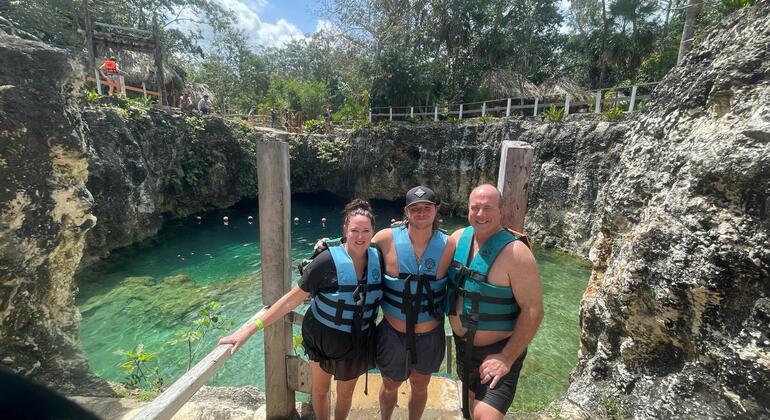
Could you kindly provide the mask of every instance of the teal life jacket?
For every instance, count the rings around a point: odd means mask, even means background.
[[[377,249],[372,247],[368,247],[368,259],[365,283],[359,283],[352,260],[343,246],[334,246],[329,248],[336,269],[338,286],[336,292],[320,292],[315,295],[311,303],[311,310],[316,319],[328,326],[349,333],[358,334],[373,326],[377,315],[377,309],[382,296],[382,287],[380,267],[380,258]]]
[[[406,227],[392,228],[393,239],[399,267],[399,275],[395,277],[385,274],[383,299],[382,304],[383,310],[389,314],[401,320],[410,321],[415,324],[424,322],[430,319],[442,319],[445,294],[446,277],[437,279],[436,274],[447,240],[447,235],[439,231],[433,233],[420,261],[418,262]]]
[[[464,327],[479,330],[512,331],[519,313],[519,308],[510,286],[499,286],[491,284],[487,281],[488,272],[498,255],[506,245],[520,238],[505,230],[501,230],[487,240],[469,263],[469,257],[473,245],[474,229],[469,226],[464,231],[457,245],[453,260],[448,270],[449,275],[447,306],[447,314],[456,316],[456,298],[463,298],[463,312],[460,317]]]

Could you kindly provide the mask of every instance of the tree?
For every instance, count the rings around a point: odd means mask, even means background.
[[[702,8],[703,0],[689,0],[687,8],[685,12],[685,21],[683,29],[677,61],[677,65],[681,65],[684,58],[691,48],[696,26],[696,22]]]

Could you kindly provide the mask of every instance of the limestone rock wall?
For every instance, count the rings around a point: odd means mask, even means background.
[[[591,233],[597,237],[590,252],[595,268],[581,306],[582,339],[579,362],[561,412],[591,419],[595,412],[638,418],[767,418],[770,414],[770,263],[770,45],[770,5],[766,1],[754,8],[744,9],[721,24],[685,62],[669,74],[657,90],[657,99],[630,125],[629,134],[607,184],[599,190],[597,214]]]
[[[93,212],[100,221],[87,235],[85,264],[105,256],[113,249],[129,245],[156,234],[166,218],[183,216],[208,209],[228,207],[246,197],[256,197],[255,134],[250,134],[239,124],[228,122],[216,117],[200,117],[154,108],[146,109],[117,101],[98,107],[85,109],[82,114],[88,129],[86,137],[89,167],[87,185],[94,198]]]
[[[75,288],[73,274],[79,263],[87,231],[94,226],[95,218],[91,211],[93,200],[85,185],[88,174],[83,124],[72,93],[77,89],[71,78],[74,68],[65,51],[0,33],[0,168],[0,366],[57,387],[66,392],[75,391],[73,384],[82,384],[97,393],[107,391],[91,373],[79,347],[77,335],[80,317],[74,305]],[[36,63],[47,63],[43,69]]]

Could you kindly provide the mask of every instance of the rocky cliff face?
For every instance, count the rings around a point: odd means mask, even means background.
[[[79,347],[77,333],[80,316],[74,304],[73,274],[79,263],[86,233],[96,223],[91,211],[93,200],[85,185],[89,167],[85,155],[84,126],[71,93],[76,89],[69,78],[74,69],[65,52],[42,44],[0,34],[0,133],[0,366],[71,392],[75,390],[73,384],[82,384],[99,394],[100,384],[91,374]],[[47,63],[42,70],[38,63]]]
[[[596,237],[590,254],[595,268],[581,306],[582,330],[581,355],[561,411],[581,418],[597,412],[637,418],[757,418],[770,416],[770,238],[770,26],[770,5],[766,3],[744,10],[725,21],[687,59],[684,65],[672,71],[657,89],[657,98],[632,124],[608,183],[600,189],[592,235]]]
[[[89,167],[87,185],[94,198],[93,212],[100,222],[88,233],[85,264],[106,255],[110,250],[133,243],[154,235],[162,225],[164,218],[182,216],[207,209],[231,206],[243,198],[256,196],[255,134],[250,135],[243,126],[214,117],[200,117],[153,108],[148,109],[114,99],[99,107],[84,109],[82,116],[89,129],[85,137]]]
[[[599,189],[607,183],[619,156],[629,122],[604,122],[592,115],[573,115],[565,122],[558,124],[513,120],[498,123],[457,125],[443,123],[423,124],[396,123],[355,133],[348,138],[329,140],[314,137],[292,139],[292,189],[306,191],[327,189],[342,195],[401,200],[405,191],[420,183],[433,187],[444,202],[445,211],[465,215],[468,195],[474,186],[486,182],[497,183],[501,143],[505,140],[522,140],[534,145],[535,152],[530,185],[529,208],[526,223],[528,233],[540,243],[549,247],[556,247],[587,256],[593,239],[591,228],[594,222]]]

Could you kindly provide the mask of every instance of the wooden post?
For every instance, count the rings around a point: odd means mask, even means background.
[[[410,107],[410,118],[414,118],[414,107]]]
[[[506,117],[508,117],[510,116],[511,102],[511,98],[507,98],[506,113]]]
[[[146,85],[145,81],[142,81],[142,87],[143,97],[146,101],[147,95]]]
[[[290,289],[291,274],[290,241],[290,188],[288,134],[278,134],[279,141],[262,142],[257,144],[257,161],[260,233],[262,284],[262,302],[266,305],[272,305]],[[286,356],[293,354],[292,345],[292,326],[285,322],[276,322],[265,329],[264,334],[266,409],[268,419],[289,418],[295,410],[294,393],[288,388]]]
[[[533,116],[535,116],[536,117],[538,113],[538,107],[539,97],[535,97],[534,109]]]
[[[570,95],[571,94],[567,93],[565,99],[565,114],[564,112],[565,118],[568,114],[569,116],[570,98],[571,100]]]
[[[462,120],[463,108],[463,104],[460,104],[459,113],[459,118],[457,119]]]
[[[160,93],[160,105],[166,105],[167,101],[165,89],[165,80],[163,66],[163,58],[160,37],[160,29],[157,20],[157,14],[153,13],[153,36],[155,45],[154,52],[154,57],[156,72],[157,83],[159,84],[158,92]]]
[[[124,96],[126,96],[126,89],[125,80],[123,76],[121,76],[123,75],[119,76],[120,87],[121,89],[121,94]]]
[[[602,95],[601,90],[596,91],[595,105],[595,109],[594,113],[597,114],[601,114],[601,105]]]
[[[371,125],[372,122],[372,111],[370,107],[368,115],[368,120]]]
[[[393,106],[389,107],[389,120],[392,121],[393,119],[393,112],[392,107]]]
[[[482,109],[481,116],[485,116],[486,114],[486,102],[483,102],[482,107]]]
[[[434,106],[434,121],[438,121],[438,107],[436,106]]]
[[[519,232],[524,232],[524,221],[527,209],[527,203],[529,179],[531,171],[534,151],[533,147],[527,143],[518,141],[503,141],[502,146],[497,188],[502,192],[504,203],[502,225]]]
[[[94,69],[94,73],[96,81],[97,93],[100,95],[102,95],[101,83],[101,76],[98,69]]]
[[[635,101],[637,93],[637,85],[633,85],[631,93],[631,96],[629,104],[628,112],[633,112],[635,107]]]

